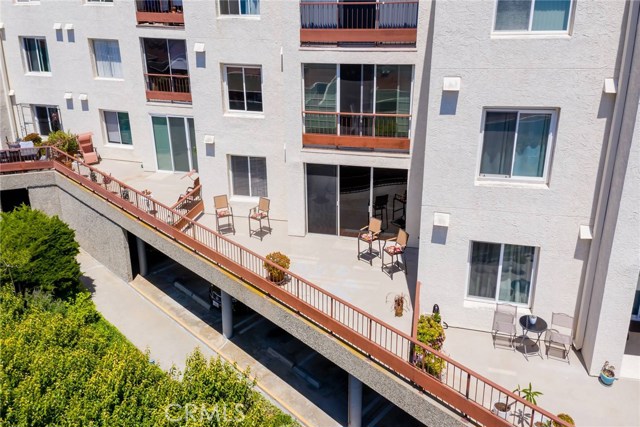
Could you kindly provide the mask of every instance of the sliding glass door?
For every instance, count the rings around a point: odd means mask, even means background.
[[[386,238],[396,234],[398,229],[405,227],[406,205],[407,171],[400,169],[374,168],[365,167],[306,164],[307,190],[307,228],[309,233],[316,233],[349,236],[357,236],[359,229],[368,224],[369,217],[374,216],[381,219]]]
[[[337,204],[337,166],[332,165],[312,164],[306,164],[307,183],[307,205],[308,233],[333,234],[337,234],[337,214],[336,210]]]
[[[193,118],[158,116],[152,116],[152,124],[154,135],[157,163],[158,170],[181,172],[188,172],[193,169],[198,170],[194,123]]]

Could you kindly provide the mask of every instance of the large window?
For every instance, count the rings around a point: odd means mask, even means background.
[[[97,76],[105,78],[123,78],[119,45],[117,40],[93,40],[93,45]]]
[[[220,15],[260,15],[260,0],[220,0]]]
[[[197,155],[197,149],[196,145],[194,119],[189,117],[161,116],[151,116],[154,136],[157,164],[159,170],[179,172],[188,172],[193,169],[198,170]]]
[[[104,116],[107,133],[107,139],[109,143],[132,145],[132,137],[128,113],[124,112],[120,112],[104,111]]]
[[[536,259],[536,247],[480,242],[472,242],[470,265],[470,274],[468,290],[468,297],[487,299],[494,301],[507,302],[518,304],[529,305]]]
[[[189,69],[187,60],[186,45],[185,40],[143,38],[142,41],[144,52],[147,76],[147,91],[190,93]]]
[[[548,167],[556,113],[552,111],[532,111],[486,111],[481,155],[480,176],[485,177],[515,178],[530,179],[542,179],[546,177]]]
[[[42,38],[23,38],[23,42],[26,58],[27,68],[29,72],[36,72],[40,73],[45,72],[51,72],[50,67],[46,39]]]
[[[409,136],[410,120],[412,72],[412,65],[334,64],[303,64],[304,88],[305,133],[390,137],[405,138]],[[332,116],[329,112],[337,113]]]
[[[262,88],[261,67],[225,66],[226,81],[229,110],[236,111],[242,111],[259,112],[263,111],[262,100]]]
[[[494,30],[497,32],[566,32],[568,28],[572,4],[572,0],[497,0],[495,24]]]
[[[232,189],[233,195],[249,196],[256,197],[267,197],[267,181],[266,158],[257,157],[235,156],[231,156],[230,160],[232,180]]]

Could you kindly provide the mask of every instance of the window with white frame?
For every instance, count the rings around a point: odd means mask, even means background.
[[[229,110],[234,111],[263,112],[262,97],[262,88],[261,67],[235,66],[225,66],[225,82],[227,90],[228,106]]]
[[[230,156],[232,191],[233,195],[259,197],[267,197],[267,181],[266,158],[260,157],[234,156]]]
[[[26,57],[27,68],[29,72],[40,73],[51,72],[50,67],[47,46],[45,38],[29,37],[22,38]]]
[[[104,111],[104,117],[107,134],[107,139],[109,143],[128,145],[132,145],[132,138],[129,117],[127,112],[122,112]]]
[[[220,0],[220,15],[260,15],[260,0]]]
[[[486,110],[485,116],[480,165],[480,176],[498,178],[518,178],[532,180],[542,180],[546,179],[554,130],[556,125],[556,112],[551,110],[496,111]]]
[[[573,0],[497,0],[494,32],[567,32],[569,24]]]
[[[38,131],[42,136],[47,136],[52,132],[64,129],[62,127],[60,116],[60,112],[57,106],[35,105],[31,105],[31,113],[38,126]]]
[[[95,61],[96,73],[97,76],[103,78],[123,78],[121,58],[118,41],[116,40],[108,40],[96,39],[92,41]]]
[[[472,242],[471,249],[469,282],[467,295],[471,298],[487,299],[492,301],[507,302],[517,304],[529,305],[533,283],[534,273],[536,266],[536,247],[482,242]]]

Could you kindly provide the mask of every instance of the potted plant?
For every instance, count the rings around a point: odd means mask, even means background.
[[[47,144],[54,147],[72,157],[73,157],[78,153],[79,145],[77,135],[59,130],[49,134],[48,137]],[[70,166],[72,161],[69,157],[62,156],[60,160],[68,166]]]
[[[571,426],[575,426],[575,423],[571,416],[565,413],[559,413],[561,414],[557,414],[557,418],[558,418],[563,421],[567,424]],[[551,423],[553,427],[564,427],[559,423],[555,421]]]
[[[495,403],[494,404],[494,408],[497,414],[500,418],[506,419],[509,414],[510,409],[512,404],[507,404],[507,402],[497,402]]]
[[[528,388],[523,388],[519,385],[512,393],[516,393],[527,401],[537,406],[536,398],[544,394],[538,391],[533,391],[531,382],[530,381]]]
[[[611,366],[608,361],[605,361],[605,362],[601,370],[600,376],[600,380],[603,384],[607,386],[611,386],[613,383],[615,379],[615,368],[612,364]]]
[[[284,282],[286,277],[284,270],[288,269],[290,265],[290,259],[285,255],[279,252],[273,252],[266,255],[266,259],[277,265],[282,268],[278,268],[267,262],[264,262],[263,266],[267,271],[268,275],[268,279],[275,283],[280,284]]]
[[[435,313],[432,315],[421,315],[418,321],[417,330],[417,340],[428,345],[430,347],[435,350],[441,351],[446,337],[443,326],[440,322],[440,318],[439,314]],[[446,366],[446,361],[433,353],[426,351],[421,346],[415,346],[414,352],[414,356],[416,360],[416,365],[435,377],[440,378]]]

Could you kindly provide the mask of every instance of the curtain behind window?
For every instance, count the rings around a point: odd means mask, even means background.
[[[101,77],[114,78],[123,78],[121,60],[118,42],[114,40],[93,40],[97,74]]]
[[[513,176],[540,177],[543,176],[551,119],[551,114],[527,114],[523,113],[520,116],[513,168]]]
[[[511,173],[511,166],[513,154],[513,144],[515,137],[515,133],[517,118],[517,112],[487,112],[486,114],[480,173],[490,175],[502,175],[509,176]]]
[[[531,7],[531,0],[498,0],[495,24],[495,31],[527,31],[529,28],[529,23]]]
[[[524,304],[528,303],[531,280],[532,280],[533,264],[535,249],[534,247],[510,245],[505,245],[504,250],[499,296],[499,300],[505,302],[511,302]]]
[[[468,294],[471,296],[494,299],[495,298],[499,269],[500,253],[501,245],[482,242],[473,242],[472,247],[471,268]]]
[[[258,197],[267,197],[267,182],[266,159],[264,158],[251,157],[250,160],[251,189],[251,196]]]

